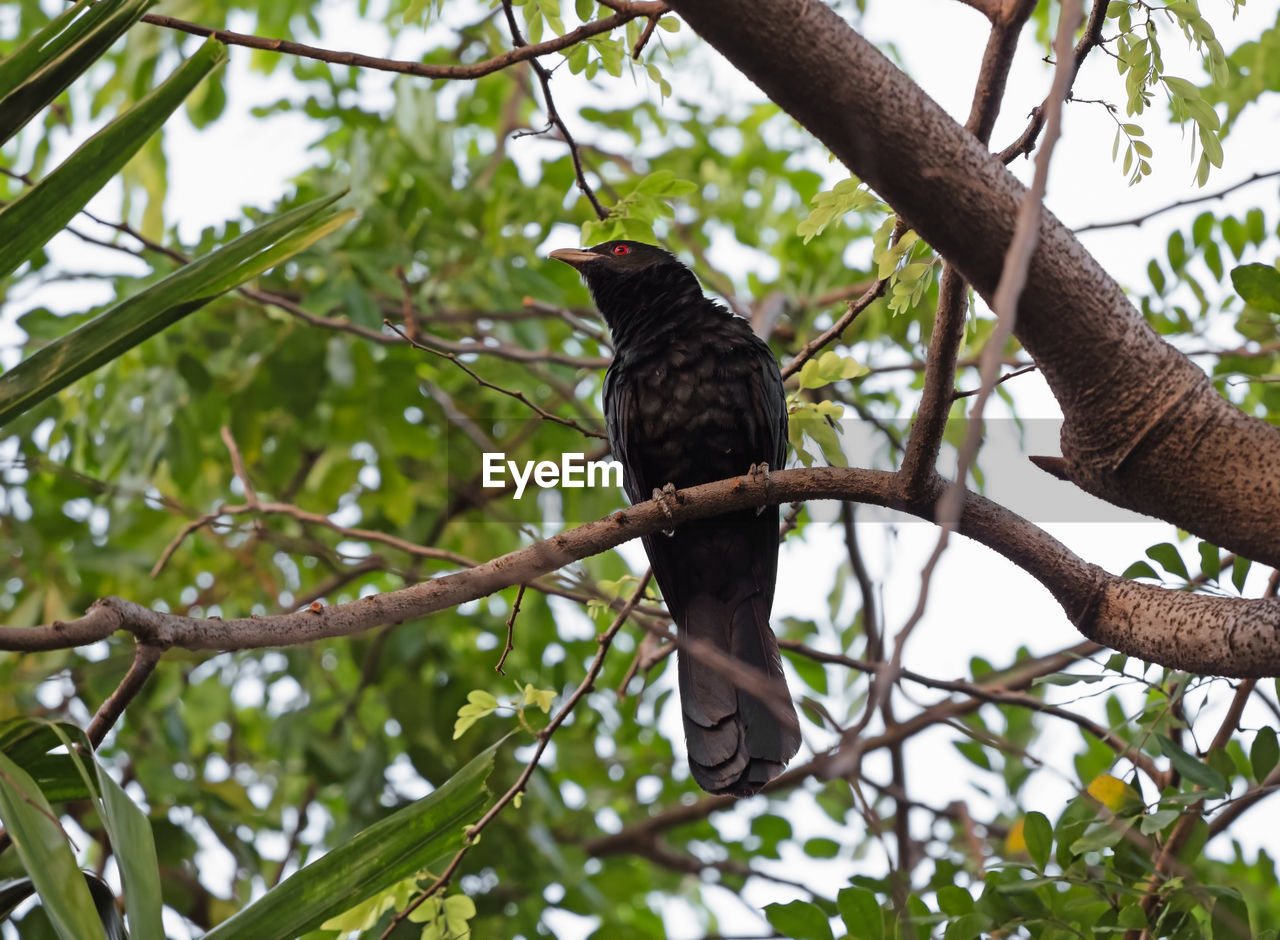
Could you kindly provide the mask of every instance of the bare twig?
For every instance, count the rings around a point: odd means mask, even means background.
[[[1071,71],[1068,87],[1073,84],[1081,66],[1091,51],[1102,44],[1102,28],[1106,18],[1108,0],[1094,0],[1087,24],[1070,57]],[[1007,164],[1021,154],[1030,154],[1045,124],[1049,108],[1056,94],[1052,90],[1043,103],[1032,109],[1030,122],[1021,135],[996,156],[1000,161]],[[1065,59],[1060,54],[1058,58],[1059,66]]]
[[[136,643],[133,661],[125,676],[117,687],[98,709],[86,730],[86,734],[94,749],[99,746],[112,726],[119,720],[129,702],[139,693],[163,655],[165,646],[140,641]]]
[[[228,427],[224,425],[220,431],[221,437],[230,454],[233,472],[243,487],[248,508],[253,511],[259,510],[260,504],[256,491],[248,475],[240,453]]]
[[[550,87],[551,72],[534,58],[529,61],[542,89],[549,127],[554,126],[559,132],[569,148],[578,188],[588,200],[598,219],[602,220],[608,218],[609,212],[600,202],[586,179],[579,148],[555,106]],[[529,47],[519,28],[510,0],[501,0],[514,46],[518,49]],[[651,17],[650,26],[654,23]]]
[[[573,421],[550,413],[533,402],[521,391],[514,391],[485,380],[463,362],[456,353],[434,347],[426,343],[414,340],[389,320],[384,320],[384,324],[403,338],[413,347],[451,361],[482,387],[493,390],[519,401],[544,420],[552,421],[577,431],[587,437],[607,440],[607,436],[603,431],[587,428]]]
[[[1235,191],[1259,181],[1280,176],[1280,169],[1261,173],[1255,173],[1247,179],[1238,182],[1216,192],[1176,201],[1167,205],[1127,219],[1105,222],[1088,224],[1073,230],[1076,234],[1121,227],[1139,226],[1150,219],[1167,212],[1189,205],[1218,200]]]
[[[506,622],[507,631],[504,648],[494,670],[505,677],[504,667],[507,657],[514,650],[513,637],[515,621],[520,609],[520,605],[524,596],[527,585],[521,583],[510,614]]]
[[[142,16],[143,22],[217,40],[226,44],[274,52],[341,65],[410,75],[432,79],[476,79],[523,61],[535,61],[538,57],[566,49],[589,37],[608,32],[632,19],[658,17],[668,12],[667,4],[654,0],[637,0],[611,5],[614,15],[585,24],[567,33],[536,44],[524,45],[480,62],[464,65],[438,65],[412,61],[397,60],[326,49],[286,40],[268,38],[212,28],[168,16],[149,14]]]
[[[1009,380],[1017,377],[1037,370],[1037,366],[1032,364],[1004,374],[997,378],[993,385],[999,385]],[[973,389],[962,391],[956,390],[952,395],[953,400],[956,400],[977,395],[980,389]]]
[[[638,61],[643,50],[645,48],[653,34],[659,18],[658,16],[650,16],[640,36],[633,47],[631,54],[632,59]]]

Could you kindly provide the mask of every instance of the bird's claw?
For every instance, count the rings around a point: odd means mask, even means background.
[[[676,489],[673,483],[668,482],[664,487],[653,489],[652,497],[658,504],[669,520],[675,521],[671,507],[671,502],[675,497]],[[674,526],[662,530],[664,535],[670,537],[674,535],[675,531]]]
[[[765,489],[766,497],[768,497],[771,485],[770,476],[770,468],[768,462],[759,462],[761,463],[752,464],[748,471],[748,476],[754,481],[759,481],[762,476]],[[767,507],[767,502],[756,508],[756,514],[760,516]]]

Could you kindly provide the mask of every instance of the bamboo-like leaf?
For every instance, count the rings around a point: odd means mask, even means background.
[[[0,211],[0,277],[8,275],[59,231],[133,155],[183,101],[196,85],[225,59],[225,46],[211,39],[156,89],[89,139],[53,172]]]
[[[322,211],[344,194],[338,193],[293,209],[243,235],[121,303],[33,354],[0,377],[0,426],[228,290],[270,268],[334,230],[355,215],[352,210],[321,215]]]
[[[484,807],[488,794],[485,783],[501,740],[477,756],[433,793],[388,816],[295,874],[267,894],[206,934],[205,940],[251,937],[261,940],[290,940],[318,927],[324,922],[457,850],[463,843],[465,826],[474,821]]]
[[[98,801],[98,810],[121,874],[130,929],[135,937],[164,937],[161,915],[162,905],[157,856],[150,824],[146,817],[98,761],[83,730],[70,724],[32,721],[31,724],[45,724],[51,730],[82,778],[84,786]]]
[[[11,837],[23,866],[35,885],[50,920],[59,935],[67,940],[105,940],[105,934],[91,895],[77,866],[66,837],[50,805],[29,774],[7,756],[0,752],[0,818]]]
[[[108,48],[140,18],[154,0],[102,0],[96,3],[81,0],[63,12],[0,63],[0,144],[6,142],[106,52]]]
[[[101,791],[103,819],[117,864],[120,868],[125,900],[125,908],[130,930],[135,937],[165,937],[161,914],[163,906],[156,849],[149,820],[101,764],[95,762],[98,783]]]

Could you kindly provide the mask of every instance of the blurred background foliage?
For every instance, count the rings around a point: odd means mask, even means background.
[[[481,446],[522,461],[601,449],[599,398],[609,345],[574,271],[545,261],[545,250],[589,234],[650,234],[690,261],[707,286],[764,327],[784,365],[884,272],[886,209],[862,204],[810,239],[797,230],[840,175],[813,141],[771,103],[722,100],[707,91],[707,53],[670,17],[632,60],[644,19],[543,59],[608,218],[600,221],[577,189],[570,150],[550,132],[538,78],[524,62],[472,81],[431,81],[233,47],[278,98],[237,116],[303,132],[310,163],[273,205],[245,205],[210,155],[206,196],[226,221],[192,232],[174,207],[163,135],[146,145],[124,172],[105,226],[83,216],[45,252],[0,284],[26,356],[110,304],[76,305],[86,278],[110,285],[110,302],[143,288],[273,212],[346,188],[359,219],[237,292],[229,293],[8,425],[0,448],[0,620],[12,627],[76,618],[97,598],[112,594],[190,617],[264,615],[391,590],[527,545],[563,524],[595,519],[623,505],[615,489],[584,489],[517,501],[477,486]],[[1151,858],[1105,831],[1093,842],[1078,841],[1099,812],[1085,792],[1103,774],[1132,781],[1134,770],[1086,729],[1072,776],[1080,795],[1065,808],[1038,807],[1025,788],[1042,722],[1032,717],[1047,688],[1103,682],[1112,732],[1160,761],[1156,730],[1190,753],[1198,714],[1185,703],[1233,693],[1221,684],[1103,658],[1027,691],[1027,703],[974,705],[953,735],[994,809],[976,821],[952,806],[927,808],[907,877],[887,873],[878,833],[895,827],[892,792],[819,781],[744,804],[733,817],[691,811],[686,822],[608,854],[597,840],[648,817],[703,805],[684,767],[683,744],[657,725],[674,688],[641,629],[622,631],[594,691],[559,733],[524,799],[487,829],[451,890],[474,900],[471,937],[599,934],[616,938],[717,935],[724,894],[763,877],[769,898],[801,905],[769,911],[775,935],[822,936],[810,909],[856,936],[970,936],[1000,928],[1042,936],[1081,936],[1084,922],[1132,929]],[[171,650],[99,752],[151,819],[172,935],[208,930],[301,866],[444,781],[516,723],[501,709],[454,741],[454,722],[470,691],[570,690],[580,681],[638,557],[611,552],[573,565],[524,593],[504,677],[495,673],[516,589],[417,622],[305,646],[211,656]],[[1242,303],[1229,288],[1231,267],[1275,255],[1275,218],[1257,209],[1238,215],[1212,209],[1170,237],[1134,293],[1150,323],[1191,351],[1229,332],[1240,347],[1208,363],[1226,394],[1256,414],[1280,415],[1280,384],[1261,380],[1279,372],[1276,313]],[[858,462],[891,468],[918,392],[940,269],[923,244],[887,265],[910,290],[869,306],[838,351],[873,372],[800,394],[882,424],[882,445]],[[13,200],[74,138],[140,98],[201,40],[143,23],[3,151],[0,199]],[[82,649],[0,657],[0,715],[88,720],[130,666],[131,646],[119,638]],[[403,33],[417,35],[427,64],[474,63],[512,48],[500,6],[393,0],[352,8],[385,53]],[[1212,783],[1174,776],[1122,811],[1159,839],[1198,798],[1223,801],[1268,777],[1265,735],[1251,730],[1234,738]],[[834,741],[823,718],[850,725],[866,703],[862,673],[799,652],[787,657],[811,741]],[[208,26],[302,40],[322,33],[320,6],[299,0],[249,5],[182,0],[161,12]],[[1230,886],[1263,936],[1280,918],[1274,863],[1236,850],[1184,857],[1200,885]],[[856,658],[869,653],[850,560],[838,557],[829,617],[780,621],[784,639]],[[530,42],[609,14],[604,6],[528,0],[514,9]],[[239,106],[231,72],[210,77],[185,104],[192,129],[215,126]],[[1278,83],[1238,64],[1258,60],[1242,49],[1212,93],[1235,113]],[[1215,899],[1174,891],[1156,935],[1203,936]],[[74,801],[61,806],[88,869],[109,870],[100,821]],[[3,51],[47,21],[57,4],[19,0],[3,14]],[[285,509],[226,512],[247,502],[220,432],[228,428],[260,500]],[[838,856],[862,872],[837,893],[802,876]],[[519,770],[532,737],[519,730],[497,758],[497,793]],[[1213,549],[1214,571],[1182,576],[1197,589],[1236,591]],[[38,907],[19,914],[21,936],[48,936]],[[966,349],[980,349],[991,320],[974,314]],[[471,372],[569,423],[539,420],[526,403],[476,381]],[[1052,861],[1033,807],[1050,813]],[[790,539],[805,540],[812,519],[801,510]],[[968,681],[980,684],[994,667],[976,658]],[[0,875],[20,874],[13,852],[0,856]],[[1178,580],[1177,564],[1162,552],[1164,578]],[[1275,712],[1274,686],[1256,693]],[[1049,3],[1036,14],[1046,42]]]

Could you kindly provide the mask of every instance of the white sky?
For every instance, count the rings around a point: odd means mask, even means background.
[[[306,152],[313,129],[305,119],[283,115],[263,122],[244,116],[252,106],[272,102],[290,83],[285,77],[250,74],[244,49],[232,49],[227,69],[230,101],[225,118],[197,134],[180,114],[166,129],[171,183],[166,217],[180,219],[184,238],[233,216],[244,202],[269,207],[288,186],[288,179],[324,155]],[[987,549],[955,538],[935,575],[928,614],[909,641],[906,666],[941,679],[967,676],[969,657],[980,655],[997,665],[1008,663],[1020,644],[1044,653],[1079,641],[1079,636],[1040,584]],[[1187,144],[1177,128],[1162,128],[1167,110],[1160,102],[1141,119],[1155,153],[1153,177],[1131,188],[1110,156],[1115,124],[1098,104],[1073,103],[1066,111],[1064,134],[1055,155],[1047,203],[1070,226],[1129,217],[1196,194]],[[964,120],[986,33],[983,17],[954,0],[875,2],[861,29],[878,42],[895,41],[909,71],[949,112]],[[1274,230],[1277,217],[1277,185],[1270,181],[1242,189],[1225,200],[1171,212],[1143,226],[1084,235],[1084,243],[1122,284],[1144,288],[1149,258],[1163,255],[1165,237],[1207,208],[1219,214],[1262,205]],[[890,636],[905,622],[916,602],[920,569],[937,536],[932,526],[923,523],[865,523],[859,533],[872,572],[881,576],[884,621]],[[812,527],[805,543],[784,546],[775,614],[828,619],[827,602],[834,569],[846,556],[838,526]],[[980,820],[994,807],[973,785],[975,770],[944,743],[948,732],[916,738],[907,748],[908,776],[915,797],[939,806],[962,798]],[[1176,540],[1172,527],[1161,523],[1050,523],[1044,527],[1085,558],[1118,574],[1155,542]],[[1280,168],[1273,142],[1280,106],[1275,95],[1247,111],[1226,141],[1226,166],[1212,175],[1205,191],[1215,191],[1257,172]],[[359,21],[351,4],[325,4],[319,45],[409,58],[431,43],[406,29],[388,49],[380,27]],[[1055,818],[1070,791],[1078,733],[1044,720],[1051,733],[1036,744],[1036,754],[1060,770],[1039,772],[1026,787],[1029,805]],[[1030,108],[1044,99],[1051,78],[1038,50],[1023,42],[993,141],[998,148],[1021,132]],[[1206,0],[1201,4],[1228,52],[1275,22],[1280,2],[1252,0],[1233,24],[1226,0]],[[0,320],[0,364],[16,362],[14,316],[40,302],[65,310],[102,299],[56,283],[10,305]],[[815,862],[797,856],[776,867],[784,877],[811,879],[814,886],[831,895],[853,871],[880,872],[884,855],[873,850],[864,861]],[[1076,98],[1124,101],[1113,59],[1094,51],[1076,83]],[[1057,418],[1057,407],[1037,374],[1012,382],[1022,417]],[[1232,836],[1280,855],[1276,811],[1256,808]],[[762,921],[725,891],[713,899],[724,933],[766,931]],[[1163,48],[1169,71],[1199,82],[1202,73],[1180,37],[1166,29]],[[57,248],[66,267],[76,270],[119,263],[116,254],[97,254],[65,236]],[[706,77],[714,92],[754,99],[759,93],[721,61]],[[561,70],[554,81],[558,105],[568,114],[586,96],[578,79]],[[815,809],[793,813],[797,835],[833,835],[826,815]],[[666,912],[671,937],[698,937],[704,932],[676,902]],[[750,882],[745,899],[754,906],[793,896],[770,882]],[[584,936],[594,928],[569,914],[547,917],[560,937]],[[116,185],[99,196],[90,207],[107,218],[119,216],[120,194]],[[727,247],[716,244],[712,258],[723,270],[740,274]],[[679,719],[673,704],[660,719],[665,732],[680,741]],[[368,75],[368,93],[384,101],[389,76]],[[874,779],[888,779],[884,763],[871,758],[867,771]],[[514,155],[546,143],[527,139],[512,145]],[[1028,180],[1032,163],[1019,159],[1012,169]],[[1194,541],[1183,547],[1190,570],[1196,571]],[[1246,260],[1274,261],[1274,239],[1263,256]],[[744,824],[724,813],[726,832]],[[1215,325],[1213,335],[1231,343],[1229,331]],[[1248,592],[1260,593],[1261,577],[1255,572]],[[1246,713],[1245,726],[1266,720]],[[233,17],[228,28],[252,28]],[[750,801],[746,813],[759,813],[759,801]],[[920,701],[937,698],[908,689]],[[797,810],[812,800],[797,794]],[[1079,688],[1058,694],[1067,701]]]

